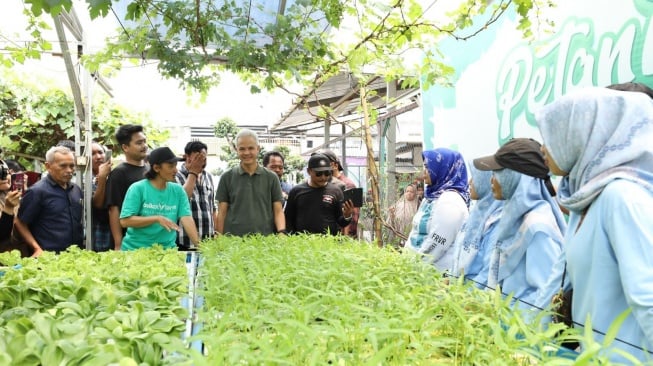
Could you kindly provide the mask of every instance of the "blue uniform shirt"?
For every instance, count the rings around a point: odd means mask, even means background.
[[[61,188],[49,175],[39,181],[27,190],[22,198],[17,217],[25,223],[36,240],[43,250],[59,252],[74,244],[79,246],[83,244],[82,210],[83,196],[80,187],[73,183],[69,183],[67,189]]]
[[[609,184],[593,202],[578,230],[580,215],[574,213],[570,219],[570,229],[566,236],[566,247],[567,269],[574,290],[572,304],[572,317],[575,322],[584,324],[588,317],[595,332],[594,339],[603,343],[604,335],[598,332],[607,333],[618,316],[629,311],[616,333],[617,339],[609,346],[628,352],[647,364],[653,360],[653,355],[640,349],[653,350],[653,230],[653,194],[638,184],[621,178]],[[630,363],[618,354],[614,353],[609,355],[613,362]]]

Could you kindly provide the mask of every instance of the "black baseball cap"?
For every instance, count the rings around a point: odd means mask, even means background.
[[[314,171],[328,171],[332,170],[330,163],[330,159],[326,156],[318,153],[319,154],[313,154],[309,159],[308,164],[308,168]]]
[[[161,147],[155,149],[150,152],[148,160],[151,165],[156,164],[161,164],[167,162],[172,162],[177,163],[175,162],[183,161],[184,159],[175,155],[170,148],[166,147]]]
[[[342,172],[343,168],[337,156],[333,151],[329,150],[325,150],[320,153],[324,155],[330,160],[330,161],[337,164],[338,166],[338,170]]]
[[[542,145],[537,141],[530,138],[513,138],[500,147],[494,155],[478,158],[473,160],[473,164],[477,169],[485,171],[496,170],[507,168],[529,176],[544,180],[549,193],[554,197],[556,193],[550,180],[549,170],[545,163],[540,149]]]
[[[487,171],[508,168],[533,177],[544,179],[548,176],[549,168],[545,165],[544,159],[540,150],[541,144],[534,139],[526,138],[513,138],[503,145],[498,150],[494,155],[478,158],[473,160],[473,164],[477,169]]]

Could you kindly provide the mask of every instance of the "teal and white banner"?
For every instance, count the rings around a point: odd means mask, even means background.
[[[520,32],[516,31],[516,16],[509,14],[477,36],[466,42],[447,40],[442,47],[448,63],[457,69],[453,88],[433,87],[423,92],[424,148],[447,147],[460,151],[468,160],[493,153],[499,146],[512,137],[531,137],[542,141],[533,120],[533,113],[541,106],[575,88],[587,86],[605,86],[615,83],[638,81],[653,87],[653,26],[650,19],[653,14],[653,0],[577,0],[558,2],[558,6],[547,13],[547,17],[555,22],[555,30],[530,44],[523,40]]]

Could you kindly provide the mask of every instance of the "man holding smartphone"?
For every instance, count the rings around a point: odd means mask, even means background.
[[[332,169],[332,181],[341,182],[344,186],[343,190],[356,188],[356,184],[344,174],[344,169],[337,155],[331,150],[327,150],[321,151],[330,161]],[[355,206],[350,224],[342,228],[342,233],[357,239],[358,236],[358,222],[360,210]]]
[[[299,232],[336,235],[341,232],[341,228],[347,226],[351,221],[354,208],[353,202],[344,200],[343,191],[330,181],[332,170],[330,161],[325,155],[315,154],[310,157],[307,170],[309,175],[308,180],[292,188],[288,196],[285,211],[287,229],[291,232]]]

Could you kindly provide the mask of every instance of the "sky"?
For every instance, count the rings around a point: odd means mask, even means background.
[[[239,125],[272,125],[292,106],[293,96],[283,91],[269,93],[251,94],[248,85],[239,80],[237,76],[227,73],[221,75],[221,83],[210,92],[204,103],[200,103],[199,97],[189,97],[185,90],[180,89],[178,81],[163,79],[156,69],[156,62],[151,60],[137,66],[126,62],[122,70],[114,76],[106,79],[114,95],[113,102],[136,112],[147,112],[156,123],[163,125],[203,126],[212,125],[222,117],[230,117]],[[27,38],[22,33],[27,22],[21,13],[23,5],[22,0],[2,0],[2,10],[0,14],[0,33],[13,42],[19,43]],[[24,65],[17,65],[14,70],[40,75],[45,78],[53,80],[55,84],[68,91],[69,85],[63,58],[43,55],[42,60],[28,62]],[[117,23],[111,18],[90,22],[83,3],[76,9],[88,41],[85,52],[92,52],[101,48],[105,37],[116,29]],[[45,36],[49,41],[58,42],[56,32]],[[103,93],[99,87],[95,87],[92,94]],[[0,48],[7,43],[7,39],[0,39]],[[75,39],[68,33],[69,42]]]
[[[165,80],[159,75],[155,65],[151,65],[126,68],[115,78],[108,79],[114,94],[114,101],[133,110],[138,110],[142,108],[147,111],[158,121],[165,124],[197,126],[211,124],[224,117],[230,117],[239,125],[266,125],[270,126],[276,122],[286,110],[290,109],[293,98],[285,92],[251,94],[248,85],[240,81],[236,75],[226,73],[222,75],[220,85],[212,90],[204,103],[200,103],[197,97],[189,97],[184,90],[180,90],[176,80]]]

